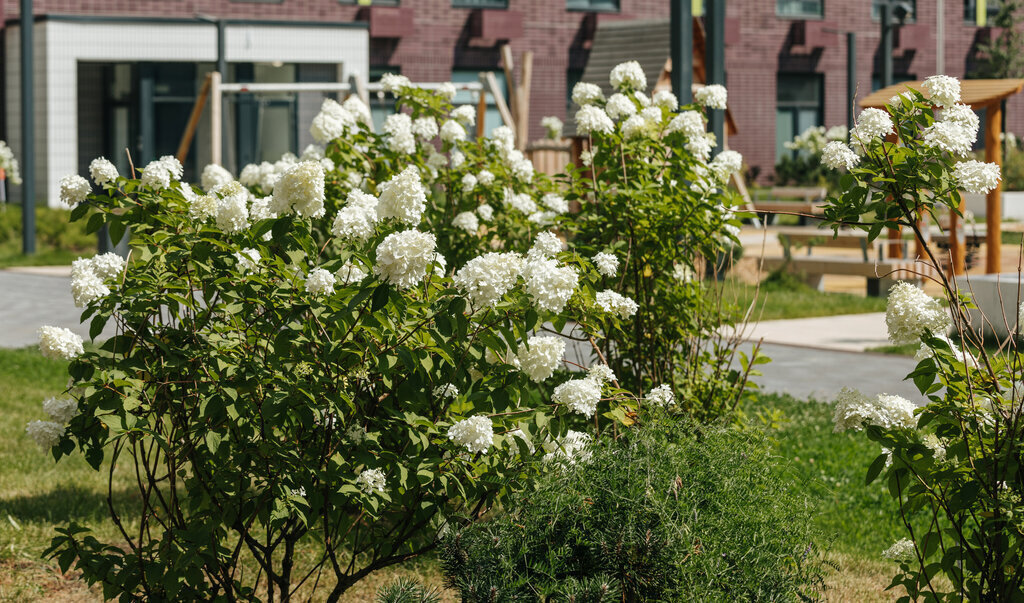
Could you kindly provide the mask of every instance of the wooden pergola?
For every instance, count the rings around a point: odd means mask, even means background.
[[[985,122],[983,126],[985,137],[985,161],[1002,165],[1002,148],[1000,138],[1002,123],[1002,102],[1007,98],[1021,91],[1024,86],[1024,79],[978,79],[961,81],[961,102],[976,110],[985,109]],[[986,203],[987,244],[986,273],[1000,272],[1001,262],[1001,185],[988,193]],[[965,252],[961,228],[956,214],[951,211],[949,229],[951,267],[953,274],[963,274],[965,270]],[[909,89],[921,92],[923,81],[912,81],[893,85],[874,92],[860,101],[861,108],[884,108],[892,97]]]

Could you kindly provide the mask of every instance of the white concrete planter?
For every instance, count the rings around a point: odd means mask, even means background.
[[[971,330],[983,330],[986,335],[993,335],[1004,339],[1009,333],[1018,331],[1018,307],[1024,299],[1024,283],[1019,282],[1020,275],[1016,272],[955,277],[957,286],[963,292],[973,294],[974,303],[979,308],[968,310]]]
[[[1002,218],[1015,220],[1024,221],[1024,191],[1002,191]],[[974,213],[977,218],[983,218],[987,216],[986,203],[986,196],[981,194],[971,193],[963,193],[966,209]]]

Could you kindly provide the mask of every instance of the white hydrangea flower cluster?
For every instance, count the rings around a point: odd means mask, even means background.
[[[656,406],[665,407],[676,404],[675,397],[670,385],[666,384],[662,384],[651,390],[646,397],[647,401]]]
[[[412,128],[412,121],[408,114],[400,113],[396,113],[388,116],[383,126],[383,131],[388,135],[387,142],[389,149],[397,153],[406,154],[412,154],[416,152],[416,140]]]
[[[575,120],[577,125],[577,130],[580,134],[587,135],[597,132],[598,133],[610,134],[614,129],[614,123],[604,110],[597,106],[588,104],[581,107],[577,112],[575,116]]]
[[[616,65],[610,72],[610,83],[615,89],[622,90],[634,90],[641,91],[646,89],[647,85],[647,77],[639,63],[633,60]]]
[[[240,232],[249,227],[249,202],[252,196],[249,190],[236,181],[231,181],[213,188],[210,195],[214,200],[213,212],[218,228],[229,234]],[[190,213],[192,212],[193,204],[190,208]]]
[[[467,137],[467,133],[464,127],[457,121],[453,120],[449,120],[442,125],[440,131],[440,137],[443,142],[452,145],[465,141]]]
[[[521,347],[515,359],[515,364],[520,370],[528,375],[532,381],[540,383],[550,377],[562,361],[566,347],[565,340],[559,337],[548,335],[530,337],[525,347]]]
[[[366,469],[360,473],[356,480],[356,485],[367,494],[371,494],[374,492],[383,493],[386,488],[386,478],[383,472],[378,469]]]
[[[552,396],[554,402],[565,406],[570,410],[589,418],[593,416],[601,399],[602,383],[589,377],[571,380],[561,384],[554,389]]]
[[[310,133],[315,141],[321,144],[326,144],[335,139],[342,137],[350,129],[355,127],[357,122],[357,115],[333,99],[325,98],[322,103],[320,112],[313,118],[310,128]]]
[[[701,87],[694,92],[694,99],[696,103],[710,109],[725,110],[727,106],[727,90],[724,86],[717,84],[712,84]]]
[[[672,278],[681,283],[687,283],[694,279],[695,275],[693,269],[685,264],[674,264],[673,269]]]
[[[100,186],[108,183],[115,182],[119,176],[119,172],[112,162],[103,157],[99,157],[92,160],[89,167],[91,177],[96,184]]]
[[[248,187],[259,187],[265,195],[271,192],[282,175],[299,162],[298,158],[290,153],[285,153],[282,158],[273,163],[264,161],[258,165],[254,164],[248,164],[242,170],[239,176],[239,182]],[[304,161],[312,161],[320,163],[320,158],[307,157]]]
[[[336,271],[335,275],[339,283],[344,285],[348,285],[360,282],[368,276],[367,272],[350,261],[346,261],[344,265]]]
[[[426,192],[422,184],[418,170],[413,166],[409,166],[386,182],[380,185],[379,201],[377,205],[377,217],[380,221],[391,217],[412,226],[419,223],[426,206]]]
[[[972,160],[957,163],[954,168],[953,175],[958,184],[965,190],[972,193],[986,194],[998,187],[1001,179],[1000,166],[995,163],[989,163]]]
[[[540,124],[545,129],[547,138],[553,140],[557,140],[561,139],[564,125],[561,119],[556,116],[547,116],[542,118]]]
[[[638,309],[638,305],[632,298],[622,295],[617,292],[610,290],[606,290],[595,293],[595,304],[604,312],[615,315],[622,319],[628,318],[634,315]]]
[[[293,212],[303,218],[321,218],[325,213],[324,203],[325,199],[325,176],[323,168],[318,162],[313,161],[298,162],[288,168],[276,181],[273,188],[273,196],[272,209],[279,215],[285,215]]]
[[[861,158],[842,142],[836,141],[832,141],[826,144],[822,152],[822,162],[829,167],[836,170],[850,170],[857,166]]]
[[[126,266],[126,261],[115,253],[107,253],[88,259],[79,258],[72,263],[71,278],[71,289],[76,307],[83,307],[94,300],[104,297],[110,293],[110,289],[104,281],[114,279],[122,273]]]
[[[521,212],[525,214],[530,215],[538,211],[536,202],[532,199],[528,193],[515,193],[512,189],[508,188],[504,192],[503,204],[507,207]]]
[[[332,235],[343,241],[366,242],[373,235],[378,216],[378,198],[357,189],[353,189],[348,193],[345,206],[341,208],[335,218],[331,229]]]
[[[971,355],[962,350],[948,337],[944,335],[937,335],[938,339],[944,341],[949,347],[956,361],[975,368],[978,366],[977,360]],[[927,358],[931,358],[935,356],[935,351],[923,342],[915,355],[915,361],[919,362]]]
[[[937,300],[930,297],[919,288],[901,280],[890,289],[887,302],[886,319],[889,341],[895,345],[903,345],[917,342],[926,328],[936,335],[945,335],[951,324],[950,316]]]
[[[605,98],[599,86],[589,83],[583,82],[579,82],[573,86],[571,97],[573,103],[582,107],[599,101]]]
[[[91,187],[88,181],[84,178],[78,175],[67,175],[60,179],[60,200],[62,204],[68,208],[72,208],[79,203],[84,202],[91,191]]]
[[[612,369],[605,364],[595,364],[587,369],[587,377],[594,380],[602,385],[608,382],[615,381],[616,377]]]
[[[887,394],[880,394],[873,400],[855,389],[843,388],[837,396],[833,419],[835,426],[834,431],[838,433],[849,430],[860,431],[864,426],[871,425],[886,429],[901,428],[912,429],[916,427],[914,412],[916,408],[913,403],[899,396]]]
[[[37,332],[39,339],[39,349],[45,358],[70,360],[84,353],[83,339],[69,329],[46,325],[39,328]]]
[[[551,257],[561,252],[565,249],[565,244],[553,231],[544,231],[537,234],[534,240],[534,243],[527,254],[529,258]]]
[[[679,105],[678,100],[675,94],[668,90],[661,90],[654,93],[652,98],[653,104],[672,112],[676,111]]]
[[[523,271],[527,292],[535,302],[537,308],[542,311],[561,312],[579,284],[579,273],[573,266],[560,266],[556,259],[539,256],[529,256]]]
[[[476,214],[471,211],[464,211],[457,214],[452,220],[452,225],[463,230],[472,235],[477,235],[479,228],[479,220]]]
[[[235,179],[230,172],[221,166],[216,164],[210,164],[204,167],[201,176],[201,186],[206,191],[210,191],[216,187],[231,182]]]
[[[180,162],[173,156],[167,155],[151,162],[143,168],[141,178],[141,184],[147,187],[157,189],[163,189],[169,187],[172,180],[180,180],[183,173],[183,168]]]
[[[65,430],[64,425],[49,421],[34,420],[26,425],[26,434],[40,446],[43,450],[48,450],[59,443],[64,434]]]
[[[903,538],[895,543],[889,548],[882,552],[882,557],[889,560],[897,562],[905,562],[915,560],[917,555],[916,547],[913,541],[907,538]]]
[[[543,461],[547,462],[560,461],[570,465],[580,462],[587,462],[591,457],[591,453],[587,449],[592,440],[591,436],[587,433],[575,431],[570,429],[565,436],[556,442],[548,441],[543,447],[546,453],[543,457]]]
[[[876,108],[867,108],[862,111],[858,117],[855,126],[850,130],[851,139],[856,141],[863,145],[868,145],[875,139],[894,133],[894,127],[890,116],[887,111]]]
[[[436,387],[432,392],[434,397],[454,399],[458,397],[460,392],[454,384],[447,384]]]
[[[716,176],[721,183],[725,183],[732,174],[740,172],[742,168],[743,158],[741,154],[735,151],[729,150],[724,150],[717,155],[708,166],[709,170]]]
[[[309,272],[304,283],[306,292],[316,296],[329,295],[333,293],[336,282],[336,278],[334,274],[322,268],[315,268]]]
[[[5,169],[7,178],[14,184],[18,185],[22,184],[22,180],[20,176],[19,164],[14,155],[13,151],[4,140],[0,140],[0,169]]]
[[[476,210],[477,215],[482,219],[486,221],[490,221],[493,217],[494,210],[490,205],[486,204],[481,204]]]
[[[467,294],[475,310],[495,306],[500,300],[517,282],[523,267],[523,259],[516,253],[498,253],[490,252],[472,259],[454,273],[453,284]]]
[[[618,257],[611,253],[599,252],[592,259],[599,273],[606,277],[611,278],[615,277],[618,271],[619,263]]]
[[[430,141],[438,135],[439,129],[436,119],[430,116],[426,116],[415,119],[411,123],[411,130],[415,137],[422,141]]]
[[[924,129],[922,142],[926,146],[958,156],[965,156],[971,151],[975,138],[969,131],[958,124],[944,121],[937,121]]]
[[[462,105],[452,110],[450,117],[466,127],[471,127],[475,125],[476,121],[476,108],[471,105]]]
[[[637,110],[635,103],[630,97],[620,93],[616,93],[609,97],[606,103],[605,108],[606,113],[611,119],[616,120],[627,118],[636,114]]]
[[[495,177],[493,173],[488,170],[484,169],[477,173],[477,179],[479,184],[483,186],[489,186],[494,183]]]
[[[569,211],[569,206],[565,198],[554,193],[546,193],[541,199],[541,204],[556,214],[563,214]]]
[[[521,440],[527,447],[530,453],[535,453],[535,445],[528,437],[526,433],[521,429],[517,429],[506,434],[506,441],[514,450],[519,447],[515,440],[516,439]]]
[[[666,133],[682,132],[687,139],[704,138],[705,132],[705,123],[703,115],[696,111],[688,110],[679,113],[673,117],[666,129]]]
[[[77,400],[69,398],[61,398],[51,397],[44,401],[42,405],[44,412],[49,415],[52,421],[62,425],[68,423],[79,413]]]
[[[949,107],[959,102],[961,98],[961,86],[959,80],[954,77],[943,75],[934,75],[929,77],[923,82],[923,86],[926,98],[930,100],[936,105],[942,107]]]
[[[487,416],[475,415],[466,419],[457,422],[448,429],[448,437],[456,446],[465,447],[470,453],[486,453],[493,443],[493,423]]]
[[[239,273],[243,275],[253,273],[258,271],[261,258],[259,251],[252,248],[245,248],[240,251],[233,254],[236,261],[236,265]]]
[[[424,279],[431,264],[435,259],[436,238],[433,234],[420,232],[416,230],[408,230],[389,234],[377,247],[374,271],[381,279],[392,283],[401,289],[411,288]]]
[[[946,108],[941,111],[940,116],[941,121],[957,125],[963,129],[968,137],[973,141],[977,139],[977,135],[980,127],[980,120],[978,116],[970,106],[960,104],[956,104]]]

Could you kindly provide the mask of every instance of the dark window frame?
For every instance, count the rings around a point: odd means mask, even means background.
[[[792,122],[795,129],[797,128],[799,111],[813,108],[817,110],[816,125],[824,125],[825,105],[825,77],[823,73],[815,72],[777,72],[776,77],[776,126],[780,110],[792,112],[793,116]],[[789,86],[781,86],[782,79],[788,77],[794,77],[813,78],[817,80],[817,102],[794,100],[779,102],[779,90],[793,88]],[[786,139],[791,140],[803,131],[793,131]],[[781,155],[775,157],[776,165],[781,158]],[[797,151],[791,151],[792,155],[796,155]],[[778,138],[778,132],[775,137]]]
[[[452,0],[451,4],[452,8],[481,9],[492,9],[501,10],[508,9],[509,0]]]
[[[566,11],[591,12],[601,12],[616,13],[621,12],[621,4],[620,0],[566,0]]]
[[[970,26],[976,26],[976,14],[977,0],[964,0],[964,23]],[[986,26],[992,26],[992,21],[994,20],[1002,6],[1001,0],[987,0],[987,22]]]
[[[876,23],[879,23],[881,19],[880,14],[880,4],[889,0],[872,0],[870,10],[871,20]],[[916,23],[917,15],[917,0],[903,0],[913,4],[913,12],[907,18],[905,22],[907,24]]]

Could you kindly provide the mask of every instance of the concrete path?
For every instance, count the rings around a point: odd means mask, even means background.
[[[70,290],[70,276],[55,276],[21,270],[0,270],[0,346],[13,348],[36,345],[38,341],[37,330],[40,326],[49,325],[69,328],[86,339],[88,335],[88,325],[79,324],[82,309],[75,307]]]
[[[798,319],[763,321],[749,326],[745,335],[747,339],[754,341],[762,339],[766,342],[826,349],[838,351],[861,352],[867,349],[889,345],[885,320],[885,313],[867,313]]]

